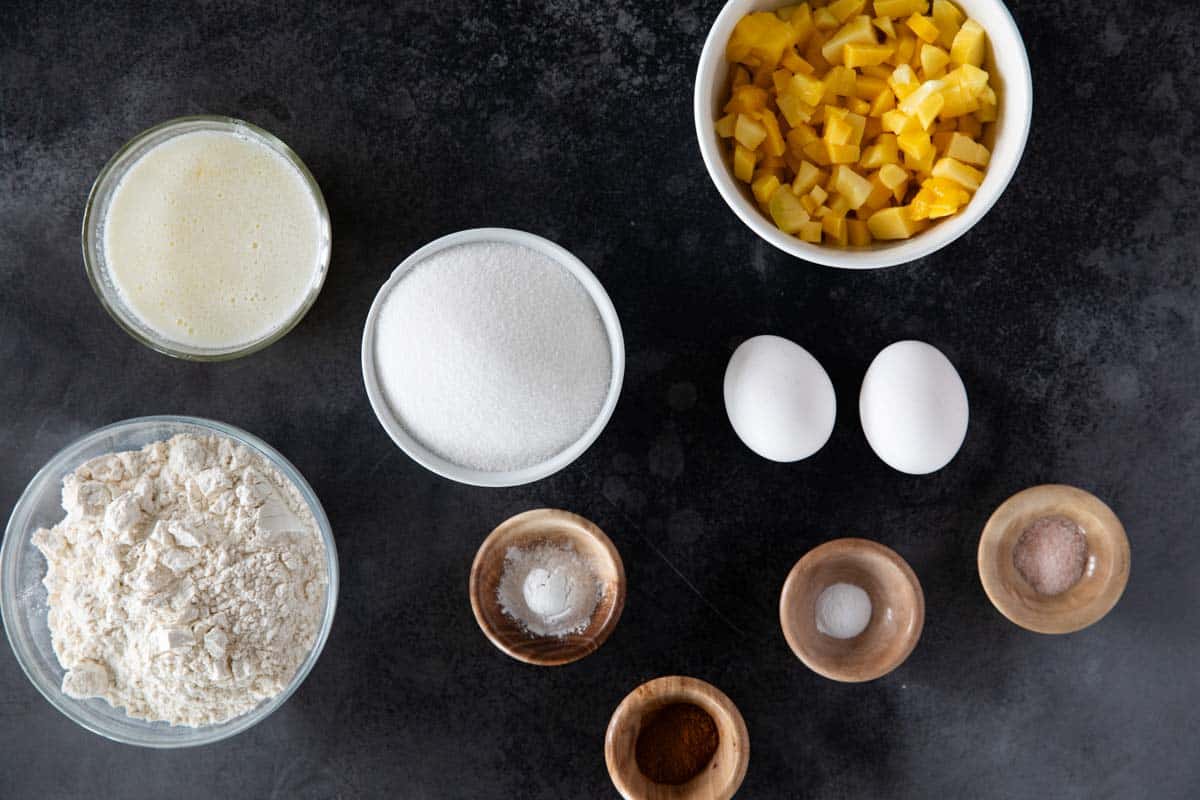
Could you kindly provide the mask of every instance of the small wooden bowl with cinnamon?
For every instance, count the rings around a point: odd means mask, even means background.
[[[595,652],[607,639],[619,621],[625,601],[626,579],[622,560],[614,544],[600,528],[582,516],[559,509],[536,509],[512,516],[494,529],[479,548],[470,573],[469,592],[474,615],[481,629],[493,645],[515,659],[538,666],[557,666],[571,663]],[[505,612],[497,595],[504,572],[506,556],[510,548],[528,548],[545,544],[569,548],[590,562],[600,586],[600,595],[593,611],[582,630],[561,636],[536,636]]]
[[[610,777],[617,791],[627,800],[728,800],[739,790],[749,765],[749,736],[743,717],[732,701],[716,687],[695,678],[667,675],[640,685],[623,700],[612,715],[605,738],[605,757]]]
[[[1116,605],[1127,583],[1130,567],[1130,549],[1125,529],[1111,509],[1092,494],[1072,486],[1051,484],[1029,488],[1009,498],[998,507],[986,524],[979,543],[977,561],[981,582],[992,604],[1010,621],[1028,630],[1049,634],[1071,633],[1087,627],[1104,617]]]

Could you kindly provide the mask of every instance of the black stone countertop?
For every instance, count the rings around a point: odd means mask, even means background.
[[[700,162],[692,126],[692,74],[718,2],[555,2],[79,3],[21,0],[0,7],[0,508],[9,509],[35,471],[63,445],[97,426],[136,415],[184,412],[243,426],[280,448],[315,485],[335,528],[343,572],[339,612],[325,653],[302,689],[271,719],[233,740],[188,752],[154,752],[112,744],[75,726],[36,694],[6,647],[0,648],[0,798],[589,798],[614,796],[603,762],[607,718],[627,692],[648,678],[680,672],[714,682],[742,708],[752,740],[744,798],[1180,798],[1200,796],[1200,536],[1200,317],[1197,110],[1200,106],[1200,8],[1190,2],[1015,1],[1035,74],[1035,116],[1025,160],[1002,200],[968,236],[918,264],[858,274],[799,263],[761,243],[723,204]],[[621,403],[604,436],[570,469],[531,486],[493,491],[457,485],[425,473],[390,443],[368,407],[357,358],[362,324],[375,291],[399,260],[437,235],[486,224],[523,228],[560,242],[589,264],[609,291],[623,322],[629,359]],[[98,169],[129,136],[168,117],[198,112],[233,114],[267,127],[299,151],[323,187],[335,228],[332,267],[323,293],[300,327],[268,350],[230,364],[186,364],[141,348],[104,314],[83,273],[78,239],[83,203]],[[629,599],[619,628],[598,653],[565,669],[528,668],[494,650],[474,624],[466,589],[471,558],[487,531],[510,514],[538,506],[564,507],[592,518],[614,538],[628,567]],[[1042,637],[1013,627],[988,604],[975,571],[976,540],[989,513],[1012,492],[1048,480],[1080,485],[1110,503],[1129,529],[1134,565],[1125,598],[1101,624],[1072,636]],[[874,538],[900,551],[922,579],[928,605],[925,633],[912,657],[894,673],[869,685],[839,685],[814,675],[791,655],[777,624],[778,591],[792,563],[817,543],[845,534]],[[972,402],[965,448],[946,470],[922,479],[896,474],[872,455],[858,426],[856,393],[866,365],[884,345],[908,337],[939,346],[960,369]],[[813,459],[785,466],[759,459],[735,438],[723,411],[720,382],[729,353],[744,338],[767,331],[795,339],[828,367],[839,395],[839,421],[830,443]]]

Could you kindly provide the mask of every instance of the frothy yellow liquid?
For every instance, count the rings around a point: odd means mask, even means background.
[[[197,348],[232,348],[262,339],[289,321],[300,308],[323,267],[327,233],[317,200],[297,168],[267,145],[247,136],[218,131],[196,131],[175,136],[150,149],[131,166],[115,188],[103,225],[103,244],[108,270],[126,306],[149,328],[170,340]]]

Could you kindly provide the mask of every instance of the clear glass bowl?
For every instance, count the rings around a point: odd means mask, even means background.
[[[263,349],[286,335],[305,315],[321,291],[329,265],[331,245],[331,229],[328,211],[318,184],[298,155],[282,141],[267,131],[245,121],[221,116],[197,115],[171,119],[144,131],[123,145],[101,170],[90,192],[85,209],[82,230],[82,247],[86,273],[103,307],[128,334],[151,349],[176,358],[203,361],[217,361],[238,358]],[[109,272],[103,245],[103,226],[114,191],[130,167],[150,149],[178,135],[202,130],[232,133],[252,139],[274,150],[297,169],[308,187],[317,206],[322,226],[322,244],[316,272],[307,294],[294,313],[279,326],[260,338],[228,348],[207,348],[188,345],[165,337],[145,324],[125,304]]]
[[[330,524],[313,490],[290,462],[262,440],[237,428],[209,420],[176,416],[155,416],[126,420],[93,431],[61,450],[35,476],[18,501],[11,516],[0,549],[0,610],[7,635],[18,662],[34,685],[50,703],[80,726],[114,741],[153,748],[179,748],[211,743],[236,735],[266,718],[283,704],[307,677],[324,647],[334,618],[338,588],[338,561]],[[65,516],[60,502],[62,478],[84,462],[102,454],[133,449],[183,433],[214,434],[230,438],[264,457],[296,486],[315,518],[324,545],[328,582],[320,631],[311,651],[285,689],[247,713],[223,723],[198,728],[182,727],[131,718],[101,699],[76,700],[60,691],[64,672],[53,650],[47,619],[47,593],[42,583],[47,563],[30,538],[38,528],[53,526]]]

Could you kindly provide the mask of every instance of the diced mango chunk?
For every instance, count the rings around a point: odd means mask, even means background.
[[[860,14],[845,24],[825,42],[821,49],[821,54],[830,65],[843,64],[843,48],[850,43],[858,43],[875,45],[877,41],[870,17]]]
[[[949,157],[968,164],[985,167],[990,159],[990,152],[986,146],[973,140],[970,136],[956,131],[950,135],[944,154]]]
[[[986,45],[986,36],[982,27],[975,20],[968,19],[960,28],[953,40],[950,50],[951,61],[961,65],[982,66],[984,60]]]
[[[927,43],[933,43],[937,41],[941,32],[931,18],[918,14],[913,14],[905,22],[906,26],[911,30],[923,41]]]
[[[840,165],[835,168],[832,176],[835,188],[840,196],[844,198],[851,209],[855,210],[861,207],[871,193],[872,186],[870,181],[857,173],[850,166]]]
[[[754,12],[743,17],[734,28],[726,48],[727,61],[745,64],[753,68],[765,66],[773,69],[780,61],[785,50],[796,43],[796,29],[772,12]]]
[[[922,14],[928,10],[928,0],[874,0],[875,15],[894,18],[908,16],[915,13]]]
[[[958,32],[964,19],[962,12],[949,0],[933,0],[931,15],[939,30],[938,44],[946,50],[950,50],[955,36]]]
[[[982,172],[953,158],[945,157],[938,160],[931,171],[934,177],[944,178],[954,181],[972,192],[977,191],[982,183],[984,176]]]
[[[842,52],[842,57],[844,65],[849,68],[858,68],[866,66],[873,66],[883,64],[894,52],[895,48],[889,44],[863,43],[854,42],[845,45]]]
[[[783,185],[776,188],[770,198],[769,203],[769,211],[775,224],[785,233],[794,234],[800,231],[802,225],[810,221],[810,216],[789,186]]]
[[[913,217],[910,208],[903,206],[880,209],[871,216],[868,221],[869,231],[874,238],[885,240],[896,240],[910,238],[925,227],[925,223]]]
[[[734,137],[738,143],[749,150],[753,151],[766,139],[767,131],[761,122],[744,113],[739,115],[735,124]]]
[[[923,44],[919,51],[919,55],[923,77],[927,80],[938,78],[944,75],[947,66],[950,60],[949,54],[938,46],[930,44]]]
[[[735,177],[739,180],[745,183],[752,182],[754,170],[757,159],[754,151],[745,147],[739,143],[736,147],[734,154],[734,167]]]
[[[780,188],[781,182],[778,176],[771,172],[764,172],[760,171],[752,181],[751,186],[752,193],[757,201],[760,205],[766,205],[770,200],[776,189]]]

